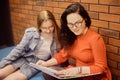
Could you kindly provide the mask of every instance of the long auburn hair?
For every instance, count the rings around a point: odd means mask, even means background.
[[[54,28],[54,37],[57,45],[58,44],[59,46],[58,34],[59,36],[60,29],[57,24],[54,16],[49,10],[43,10],[42,12],[41,10],[37,16],[37,27],[36,27],[39,32],[41,32],[41,26],[42,22],[46,21],[47,20],[51,20],[53,24]]]
[[[77,3],[74,3],[68,6],[65,10],[61,16],[61,20],[60,18],[61,22],[61,30],[59,36],[59,38],[61,45],[64,49],[68,49],[74,42],[77,37],[68,27],[67,24],[67,19],[66,21],[67,15],[69,15],[71,13],[78,13],[81,17],[82,15],[82,17],[85,21],[86,25],[85,23],[86,27],[88,27],[89,28],[91,24],[91,20],[87,12],[84,8],[80,3],[76,2]]]

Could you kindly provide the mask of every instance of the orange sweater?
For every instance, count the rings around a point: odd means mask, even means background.
[[[63,48],[59,53],[54,56],[54,57],[57,61],[59,64],[67,60],[69,56],[73,57],[76,61],[76,66],[88,66],[90,67],[90,71],[91,75],[93,73],[98,73],[100,72],[104,74],[104,78],[101,79],[104,80],[111,80],[111,74],[109,69],[108,69],[106,57],[106,50],[104,42],[101,36],[90,29],[89,29],[85,35],[79,36],[77,38],[74,43],[71,47],[66,53]],[[88,78],[84,78],[84,80],[88,80]],[[91,79],[94,80],[91,78],[93,77],[89,78],[91,80]]]

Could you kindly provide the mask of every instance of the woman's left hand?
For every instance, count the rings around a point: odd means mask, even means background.
[[[57,74],[59,75],[63,74],[61,75],[69,75],[67,76],[71,75],[75,75],[80,73],[80,67],[74,67],[76,68],[71,68],[64,70],[59,71]]]

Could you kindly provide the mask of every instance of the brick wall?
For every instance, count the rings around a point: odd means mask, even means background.
[[[59,20],[60,18],[61,13],[63,12],[67,5],[68,5],[74,2],[80,2],[86,9],[89,13],[92,19],[92,26],[91,28],[102,35],[106,44],[107,49],[108,63],[112,73],[113,79],[114,80],[120,80],[120,0],[9,0],[10,2],[10,8],[12,23],[12,27],[14,39],[14,43],[17,44],[21,39],[24,33],[24,30],[29,27],[36,26],[36,17],[37,13],[41,10],[47,10],[45,9],[52,11],[55,17],[58,24],[60,24]]]

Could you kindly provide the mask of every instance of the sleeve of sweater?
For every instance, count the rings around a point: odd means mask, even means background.
[[[58,64],[60,64],[64,62],[68,59],[68,53],[63,49],[61,50],[56,54],[55,53],[54,57],[57,61]]]
[[[107,67],[107,63],[106,54],[106,50],[104,42],[101,36],[97,36],[97,38],[95,37],[96,38],[92,39],[91,43],[92,51],[94,58],[94,64],[90,66],[90,73],[96,73],[101,72],[101,73],[105,71]]]
[[[9,54],[4,58],[0,61],[0,67],[3,67],[7,65],[8,64],[9,64],[21,56],[25,54],[25,51],[24,53],[26,45],[28,44],[32,36],[30,32],[29,33],[29,29],[26,29],[25,33],[21,41]],[[3,54],[4,54],[4,53],[3,52]]]

